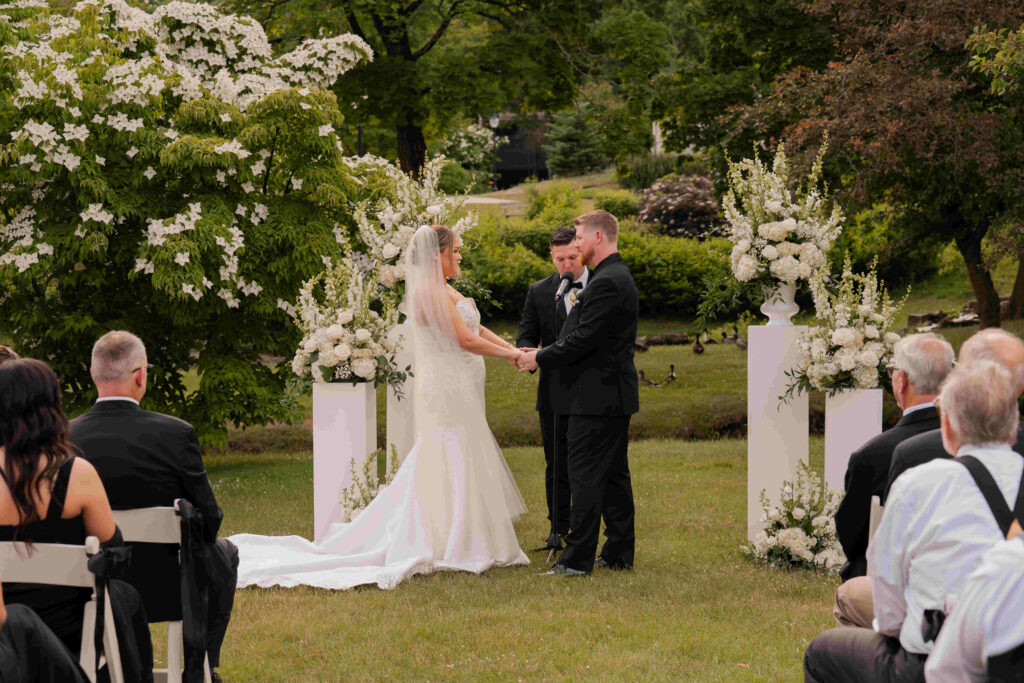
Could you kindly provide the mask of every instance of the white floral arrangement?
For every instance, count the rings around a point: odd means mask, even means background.
[[[839,504],[839,496],[822,483],[820,475],[802,461],[798,466],[796,483],[784,482],[778,505],[771,505],[763,489],[760,498],[764,514],[761,520],[765,525],[753,540],[740,548],[746,556],[778,568],[801,568],[836,573],[846,560],[837,537],[834,516]]]
[[[354,215],[359,239],[366,247],[364,269],[375,268],[377,280],[383,287],[395,291],[393,297],[397,300],[401,298],[399,283],[404,282],[405,275],[402,263],[402,257],[417,229],[427,224],[444,224],[459,236],[476,225],[478,215],[470,213],[456,217],[461,211],[464,201],[464,197],[449,197],[438,186],[445,158],[440,156],[427,159],[417,180],[383,158],[368,156],[345,158],[357,177],[378,176],[384,180],[389,189],[388,195],[373,203],[365,202],[356,207]],[[336,233],[340,242],[344,240],[344,233],[338,229]]]
[[[354,459],[351,463],[350,468],[352,483],[343,490],[341,499],[342,509],[338,521],[344,523],[354,521],[358,516],[393,480],[398,468],[398,455],[395,447],[392,443],[391,449],[386,458],[384,449],[379,449],[373,453],[357,468]],[[383,478],[379,474],[379,462],[385,458],[385,471]]]
[[[845,389],[871,389],[881,387],[885,379],[885,368],[891,360],[894,346],[901,336],[892,331],[895,319],[906,298],[894,303],[879,282],[874,267],[866,274],[853,274],[848,255],[834,294],[830,292],[826,282],[826,271],[822,270],[811,279],[810,286],[815,306],[815,320],[797,342],[799,364],[786,375],[791,379],[785,396],[814,389],[832,394]]]
[[[445,155],[467,169],[485,170],[490,172],[490,165],[492,157],[499,146],[507,141],[507,137],[497,135],[492,129],[476,123],[471,123],[455,130],[442,141],[441,145]]]
[[[353,264],[349,256],[336,264],[325,258],[325,271],[306,282],[301,290],[294,319],[303,336],[292,363],[292,371],[300,377],[309,378],[314,382],[373,382],[377,385],[397,385],[404,381],[408,373],[397,368],[395,362],[396,345],[387,335],[397,322],[398,312],[389,299],[377,296],[377,283]]]
[[[791,172],[784,145],[779,145],[771,170],[756,157],[729,164],[728,174],[729,190],[723,203],[730,239],[734,245],[731,254],[732,273],[740,283],[755,283],[771,289],[780,284],[795,284],[800,280],[806,280],[826,263],[826,254],[840,232],[844,216],[839,206],[826,200],[827,188],[819,189],[826,138],[808,176],[796,194],[791,193]]]

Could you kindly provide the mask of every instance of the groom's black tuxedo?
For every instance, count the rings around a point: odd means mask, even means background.
[[[536,408],[539,414],[546,464],[546,494],[549,513],[548,517],[552,524],[551,532],[563,535],[568,532],[570,515],[570,489],[567,464],[566,421],[563,417],[556,421],[552,406],[565,402],[554,394],[562,385],[553,378],[559,370],[541,370],[539,379]],[[563,301],[555,302],[554,297],[561,279],[557,272],[531,284],[527,293],[515,346],[522,348],[541,348],[554,344],[567,317]],[[555,528],[554,507],[555,469],[557,469],[557,498],[558,502],[557,529]],[[554,466],[557,443],[558,467]]]
[[[539,351],[535,359],[543,371],[558,370],[552,378],[559,385],[552,393],[555,412],[569,416],[567,431],[569,471],[573,502],[570,535],[558,563],[570,568],[590,572],[593,567],[602,513],[605,519],[607,540],[601,552],[601,558],[611,566],[632,566],[634,555],[634,507],[627,457],[629,419],[639,408],[637,372],[633,363],[633,349],[637,333],[639,302],[637,290],[629,270],[618,253],[612,253],[594,268],[587,284],[561,330],[558,342]]]

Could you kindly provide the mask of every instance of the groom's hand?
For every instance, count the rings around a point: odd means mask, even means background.
[[[517,365],[520,372],[536,370],[538,366],[536,361],[537,349],[530,349],[522,354],[518,360]]]

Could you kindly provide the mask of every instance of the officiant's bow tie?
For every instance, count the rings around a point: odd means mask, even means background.
[[[572,283],[571,288],[572,289],[580,289],[580,291],[583,287],[583,283],[579,281]]]

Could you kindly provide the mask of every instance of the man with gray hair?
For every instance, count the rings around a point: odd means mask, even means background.
[[[1011,448],[1017,437],[1019,378],[1000,364],[978,361],[954,370],[944,384],[937,403],[941,409],[941,435],[946,449],[957,460],[937,459],[907,471],[893,485],[884,516],[868,550],[868,573],[871,578],[876,628],[836,628],[819,635],[810,644],[804,656],[805,681],[923,681],[925,660],[934,646],[947,596],[959,594],[984,553],[1006,537],[1006,523],[992,501],[1022,509],[1024,459]]]
[[[888,473],[893,450],[906,439],[939,427],[939,418],[934,402],[941,384],[953,367],[954,351],[948,341],[935,333],[908,335],[895,345],[892,363],[889,368],[894,396],[904,414],[896,425],[870,440],[851,455],[845,477],[845,494],[835,514],[836,532],[848,560],[839,573],[845,582],[836,590],[833,614],[838,626],[857,626],[870,627],[873,616],[870,582],[866,577],[867,569],[866,551],[868,546],[871,498],[882,494]]]
[[[112,331],[102,336],[93,347],[90,372],[100,397],[90,411],[71,421],[71,439],[86,460],[92,463],[105,487],[112,509],[127,509],[173,505],[176,498],[187,500],[202,514],[209,568],[209,594],[206,647],[211,668],[218,666],[220,649],[229,622],[237,576],[238,552],[229,541],[215,537],[223,517],[206,474],[195,429],[179,418],[141,409],[140,403],[145,393],[150,369],[144,344],[137,336],[125,331]],[[177,545],[133,543],[131,568],[126,579],[140,591],[150,623],[183,619]]]
[[[959,355],[959,364],[966,365],[979,361],[988,361],[1003,365],[1010,373],[1020,393],[1024,393],[1024,342],[1020,337],[999,328],[988,328],[977,333],[962,344]],[[882,499],[884,504],[896,479],[907,470],[935,459],[953,457],[944,450],[940,431],[936,429],[907,440],[896,447],[893,454]],[[1020,425],[1013,450],[1024,454],[1024,425]]]

